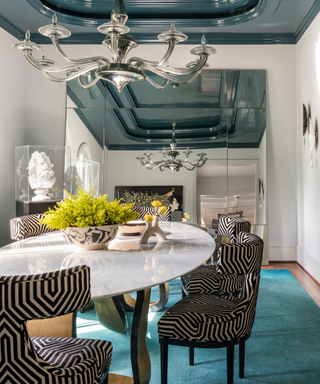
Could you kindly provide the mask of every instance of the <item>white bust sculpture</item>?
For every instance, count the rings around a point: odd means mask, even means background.
[[[32,197],[32,201],[37,201],[48,200],[52,199],[48,195],[49,190],[54,184],[56,180],[56,177],[54,177],[55,172],[51,169],[55,166],[51,162],[49,157],[43,152],[35,151],[32,155],[29,164],[29,183],[32,189],[34,188],[36,196]]]

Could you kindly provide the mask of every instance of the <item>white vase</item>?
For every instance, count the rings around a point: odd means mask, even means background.
[[[158,237],[159,241],[162,240],[166,240],[166,236],[162,230],[159,226],[159,216],[153,216],[153,221],[151,222],[147,222],[146,224],[146,228],[141,237],[139,243],[142,244],[147,244],[150,237],[154,234]]]

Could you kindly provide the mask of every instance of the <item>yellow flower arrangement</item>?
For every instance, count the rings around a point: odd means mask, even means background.
[[[146,214],[144,217],[144,218],[146,221],[147,222],[151,222],[153,220],[153,216],[149,214]]]
[[[151,203],[152,205],[155,209],[155,213],[154,213],[156,216],[163,215],[167,212],[166,207],[162,205],[162,203],[161,202],[156,200]]]
[[[159,201],[154,201],[151,203],[153,207],[158,208],[156,207],[161,207],[162,205],[163,204]]]
[[[167,211],[166,207],[165,206],[161,206],[159,209],[159,211],[158,211],[160,215],[165,215]]]
[[[132,204],[122,204],[117,200],[110,202],[106,200],[107,195],[96,197],[93,190],[86,192],[79,186],[78,196],[71,195],[67,192],[68,198],[64,198],[61,202],[57,202],[57,205],[44,214],[44,218],[39,221],[43,224],[45,224],[52,229],[65,229],[68,227],[75,227],[84,228],[82,227],[122,224],[135,219],[138,217],[138,213],[131,210]]]

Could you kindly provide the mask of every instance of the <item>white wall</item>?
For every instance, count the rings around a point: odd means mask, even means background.
[[[266,46],[221,46],[217,46],[218,53],[209,59],[210,67],[216,69],[267,69],[267,136],[269,219],[269,243],[271,260],[287,259],[296,260],[297,232],[297,204],[296,187],[297,183],[296,164],[296,150],[294,128],[296,123],[295,108],[296,82],[295,53],[296,47],[292,45]],[[24,79],[27,89],[24,104],[26,110],[25,129],[26,135],[25,144],[58,145],[64,145],[65,119],[65,84],[52,83],[44,78],[41,73],[25,62],[22,69],[29,77]],[[158,184],[158,174],[151,171],[143,170],[142,166],[132,162],[128,164],[123,163],[123,167],[131,167],[130,178],[125,180],[125,185],[136,179],[136,184]],[[106,48],[99,46],[63,46],[66,52],[70,55],[78,58],[84,55],[101,54],[108,55]],[[166,49],[164,45],[142,45],[133,51],[133,55],[151,59],[159,58]],[[178,45],[174,54],[170,61],[171,66],[181,66],[193,59],[188,45]],[[117,176],[108,175],[108,184],[105,189],[111,195],[114,182],[120,184],[118,168],[113,167],[109,151],[108,164],[109,172],[115,172]],[[172,183],[186,185],[190,183],[181,173],[171,181],[168,173],[168,184]],[[191,211],[188,201],[187,191],[194,186],[185,187],[185,211],[195,212],[195,208]],[[7,73],[12,73],[10,68],[6,71],[2,71],[0,76],[8,80],[8,89],[13,84]],[[12,51],[11,44],[5,41],[1,45],[2,52],[6,53]],[[12,105],[15,101],[5,98],[3,107],[13,110]],[[54,59],[51,46],[45,47],[47,56]],[[5,199],[1,201],[12,205],[12,195],[7,195]],[[112,152],[112,158],[124,162],[121,153],[114,157]],[[13,143],[6,149],[12,152],[17,144]],[[16,83],[19,90],[22,81]],[[15,51],[14,56],[16,61],[17,53]],[[127,154],[132,158],[136,156]]]
[[[24,82],[22,70],[25,58],[21,57],[21,53],[10,46],[17,41],[9,34],[0,28],[0,47],[2,53],[0,63],[0,148],[0,203],[0,246],[4,245],[10,242],[9,227],[9,221],[15,214],[15,154],[14,147],[24,145],[24,109],[23,90]]]
[[[310,108],[312,121],[319,127],[320,111],[320,15],[318,15],[309,28],[298,43],[296,48],[297,80],[296,119],[296,134],[297,160],[295,164],[297,168],[298,233],[298,262],[320,282],[320,238],[319,234],[320,200],[320,160],[319,145],[313,152],[313,169],[310,164],[311,156],[308,147],[308,134],[306,134],[306,150],[303,149],[302,121],[302,104],[306,105],[307,109]]]

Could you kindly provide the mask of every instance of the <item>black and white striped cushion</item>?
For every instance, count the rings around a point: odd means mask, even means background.
[[[146,214],[153,215],[154,213],[154,207],[150,207],[134,205],[131,209],[136,212],[139,212],[139,219],[144,219],[144,217]],[[159,218],[160,221],[171,221],[171,208],[169,205],[167,208],[166,206],[167,211],[165,215],[160,215]]]
[[[38,221],[44,217],[44,214],[31,214],[33,215],[28,215],[14,218],[10,220],[10,232],[12,240],[21,240],[29,237],[47,233],[53,231],[46,225],[41,223]]]
[[[241,218],[237,218],[228,216],[222,216],[219,218],[218,233],[219,235],[229,237],[231,243],[235,243],[236,242],[237,234],[241,231],[250,233],[251,227],[251,225],[249,221]]]
[[[238,239],[245,241],[241,244],[226,244],[228,251],[226,255],[232,255],[232,246],[239,252],[242,252],[242,257],[236,259],[232,257],[227,268],[237,272],[245,274],[244,281],[241,294],[239,298],[231,298],[226,296],[220,297],[213,295],[202,294],[198,295],[188,295],[173,306],[162,316],[158,323],[158,330],[159,338],[173,339],[178,340],[204,342],[221,342],[245,336],[251,331],[254,321],[259,284],[263,247],[263,241],[255,235],[246,234],[242,235]]]
[[[15,276],[0,276],[0,290],[1,296],[0,307],[1,321],[0,344],[0,383],[19,384],[23,383],[64,384],[98,384],[110,365],[112,350],[112,344],[107,341],[67,338],[29,338],[26,326],[26,320],[49,318],[73,312],[89,303],[90,299],[90,270],[85,264],[67,269],[35,275]]]
[[[241,275],[239,276],[235,274],[230,275],[226,275],[218,274],[216,270],[216,266],[201,265],[201,266],[190,272],[180,277],[184,291],[188,294],[222,294],[239,291],[243,284],[244,277]]]

